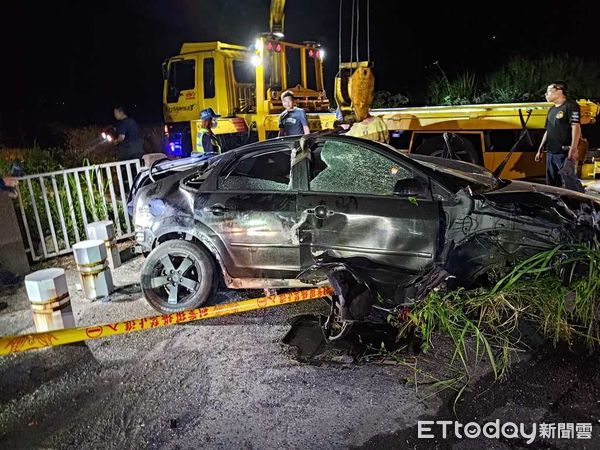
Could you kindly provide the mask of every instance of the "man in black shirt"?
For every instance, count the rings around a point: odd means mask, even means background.
[[[544,145],[547,149],[547,157],[546,176],[547,184],[555,186],[562,187],[584,193],[583,187],[576,175],[578,152],[578,146],[581,135],[580,118],[580,109],[577,103],[567,98],[567,85],[560,80],[548,86],[545,96],[547,101],[555,104],[550,108],[546,121],[546,130],[535,158],[538,163],[541,159]]]
[[[141,158],[143,155],[143,145],[138,126],[134,119],[128,117],[125,108],[121,106],[114,107],[114,116],[117,121],[115,128],[117,137],[114,142],[117,147],[116,152],[117,160],[121,161],[130,159]]]

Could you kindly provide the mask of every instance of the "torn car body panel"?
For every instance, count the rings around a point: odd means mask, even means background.
[[[409,270],[421,270],[434,261],[436,254],[440,213],[436,201],[430,199],[422,200],[416,205],[405,199],[385,198],[376,200],[368,196],[308,193],[299,195],[298,206],[306,214],[304,222],[299,226],[303,268],[313,264],[316,256],[323,252],[328,252],[332,257],[341,259],[363,257],[376,264],[401,268]]]

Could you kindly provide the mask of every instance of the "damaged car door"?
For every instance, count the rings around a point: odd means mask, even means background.
[[[319,261],[343,260],[384,266],[409,271],[421,271],[434,261],[437,252],[440,213],[439,202],[432,198],[429,178],[416,171],[399,156],[365,143],[324,139],[313,148],[310,160],[305,162],[307,166],[305,184],[299,188],[298,207],[302,218],[299,230],[302,267],[307,268]]]
[[[196,221],[205,229],[204,233],[209,236],[222,258],[228,273],[234,278],[293,278],[299,269],[299,251],[296,227],[297,220],[296,203],[297,192],[293,188],[293,182],[290,167],[290,147],[279,146],[244,154],[224,165],[216,175],[216,189],[202,190],[195,200],[194,213]]]

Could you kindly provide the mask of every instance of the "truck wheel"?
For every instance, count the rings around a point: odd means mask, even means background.
[[[457,134],[450,134],[450,144],[454,153],[459,160],[476,164],[481,164],[482,162],[480,157],[471,142],[467,139]],[[446,150],[443,136],[436,136],[424,139],[422,143],[415,149],[414,153],[417,154],[427,155],[437,157],[443,157]]]
[[[159,311],[171,313],[195,308],[206,302],[213,294],[217,286],[215,279],[216,269],[211,255],[205,250],[192,242],[179,240],[170,240],[159,245],[151,252],[145,260],[141,270],[141,287],[144,295],[150,305]]]

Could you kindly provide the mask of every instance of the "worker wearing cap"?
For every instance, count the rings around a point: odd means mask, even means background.
[[[221,151],[220,146],[216,137],[212,130],[217,124],[216,119],[221,115],[216,114],[212,108],[206,108],[201,111],[200,116],[200,122],[198,125],[198,129],[196,139],[196,146],[192,154],[215,153],[220,153]]]

